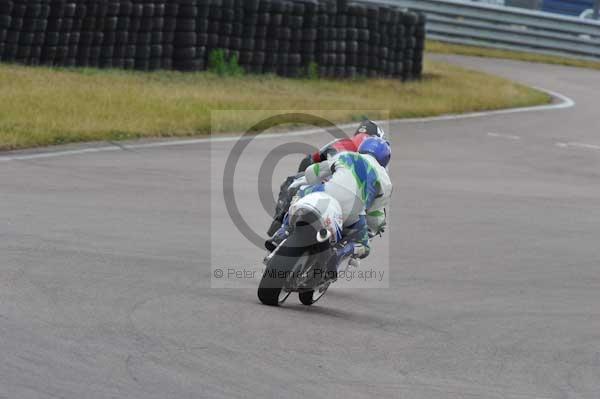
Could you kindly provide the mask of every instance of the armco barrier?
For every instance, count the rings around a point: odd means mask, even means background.
[[[551,13],[484,4],[461,0],[378,0],[382,3],[403,7],[427,14],[427,30],[430,38],[446,42],[482,46],[544,54],[572,57],[597,61],[600,60],[600,21],[586,20]]]
[[[410,79],[421,75],[425,37],[425,19],[423,14],[406,11],[394,6],[371,3],[348,3],[344,1],[288,0],[5,0],[0,1],[0,61],[34,65],[77,67],[121,68],[143,70],[174,69],[185,71],[206,70],[210,51],[222,48],[228,57],[236,56],[244,69],[252,73],[272,73],[290,77],[303,76],[309,66],[317,65],[320,75],[329,77],[382,76]]]

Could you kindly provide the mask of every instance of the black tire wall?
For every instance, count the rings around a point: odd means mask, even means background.
[[[302,77],[317,66],[320,76],[339,78],[351,78],[359,76],[400,78],[404,80],[421,77],[425,39],[425,16],[398,8],[370,3],[355,3],[342,0],[53,0],[3,0],[0,4],[0,61],[32,65],[133,69],[142,70],[174,69],[184,71],[206,70],[210,51],[221,48],[229,57],[236,56],[241,66],[249,73],[271,73],[289,77]]]

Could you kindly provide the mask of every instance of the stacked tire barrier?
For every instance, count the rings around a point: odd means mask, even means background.
[[[270,73],[288,77],[304,76],[310,71],[325,77],[395,77],[405,79],[421,77],[425,36],[425,16],[395,7],[368,3],[348,3],[342,0],[58,0],[0,0],[0,61],[34,65],[73,67],[119,68],[143,70],[174,69],[184,71],[206,70],[212,50],[222,49],[226,57],[236,57],[240,65],[250,73]]]

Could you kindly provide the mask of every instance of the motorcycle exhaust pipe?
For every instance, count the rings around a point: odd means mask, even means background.
[[[330,239],[332,235],[330,231],[326,229],[321,229],[317,234],[316,238],[319,243],[323,243],[329,240],[331,240]]]

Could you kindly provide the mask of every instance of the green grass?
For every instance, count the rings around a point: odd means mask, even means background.
[[[600,61],[596,62],[564,57],[531,53],[473,46],[444,43],[437,41],[428,40],[426,46],[427,52],[432,53],[464,55],[482,57],[510,59],[538,63],[543,63],[594,69],[600,69]]]
[[[386,116],[393,118],[420,117],[542,104],[551,101],[548,95],[504,79],[436,62],[427,62],[424,80],[406,83],[382,79],[364,79],[352,81],[309,79],[286,79],[270,76],[221,77],[208,72],[187,74],[174,72],[148,73],[83,69],[75,70],[36,68],[0,64],[0,150],[7,150],[85,141],[120,140],[149,137],[193,136],[210,134],[210,110],[232,110],[219,126],[219,131],[234,132],[245,128],[247,114],[236,110],[286,110],[320,110],[319,115],[337,123],[359,119],[367,110],[384,110],[389,113],[369,113],[370,118]]]

